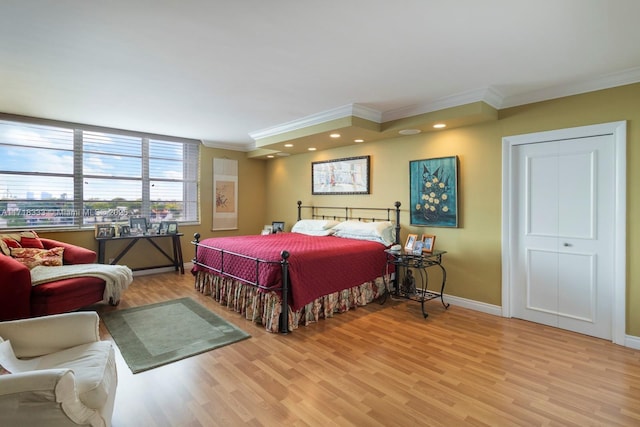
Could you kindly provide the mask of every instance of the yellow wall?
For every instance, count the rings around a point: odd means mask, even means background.
[[[501,305],[501,149],[504,136],[624,120],[628,120],[627,160],[628,164],[627,225],[627,334],[640,336],[640,266],[631,255],[637,253],[640,234],[638,215],[640,211],[640,195],[634,190],[640,182],[640,170],[633,165],[640,164],[639,136],[640,132],[640,84],[627,86],[502,110],[497,121],[456,129],[389,139],[377,142],[275,159],[268,162],[266,173],[268,206],[265,221],[285,220],[289,229],[296,219],[296,201],[301,200],[304,204],[342,206],[392,206],[397,199],[402,203],[403,242],[407,233],[425,233],[437,235],[436,248],[448,251],[445,260],[448,276],[446,293],[490,304]],[[409,161],[413,160],[454,155],[459,156],[459,228],[433,228],[409,226],[407,204],[409,200]],[[348,196],[311,196],[311,162],[362,155],[371,155],[371,194]]]

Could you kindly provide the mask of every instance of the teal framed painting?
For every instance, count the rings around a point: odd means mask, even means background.
[[[458,160],[457,156],[410,161],[409,171],[410,175],[410,225],[437,227],[458,227],[458,203],[457,196]]]

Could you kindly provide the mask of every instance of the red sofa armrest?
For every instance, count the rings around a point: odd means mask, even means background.
[[[64,247],[63,260],[63,264],[87,264],[96,262],[97,255],[95,251],[89,249],[55,240],[43,238],[39,238],[45,249],[50,249],[56,247]]]
[[[25,265],[7,255],[0,254],[0,320],[11,320],[30,317],[31,293],[32,289],[30,271]]]

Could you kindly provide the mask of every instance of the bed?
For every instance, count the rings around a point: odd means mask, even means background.
[[[263,324],[267,331],[286,334],[296,328],[369,303],[385,293],[385,276],[392,273],[387,266],[385,248],[400,241],[400,202],[395,202],[394,208],[361,208],[318,206],[304,206],[297,201],[297,221],[291,232],[273,234],[211,238],[201,240],[198,233],[194,234],[195,256],[193,260],[196,289],[205,294],[210,294],[216,301],[240,313],[253,322]]]

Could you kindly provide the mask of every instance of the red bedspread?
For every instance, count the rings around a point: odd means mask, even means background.
[[[385,248],[381,243],[328,236],[321,237],[304,235],[297,233],[281,233],[270,235],[257,235],[203,239],[201,244],[270,261],[280,261],[283,249],[289,252],[289,271],[291,287],[291,297],[290,306],[295,312],[308,303],[322,296],[358,285],[381,276],[385,272],[386,259]],[[225,253],[223,267],[225,273],[272,288],[281,288],[281,268],[279,264],[261,264],[258,270],[255,262]],[[201,246],[197,250],[197,261],[217,269],[222,269],[220,252],[211,250]],[[207,270],[203,267],[195,266],[194,270]]]

